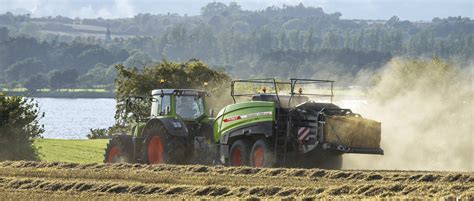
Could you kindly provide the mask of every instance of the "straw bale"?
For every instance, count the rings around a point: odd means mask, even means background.
[[[381,139],[381,123],[376,121],[363,118],[355,116],[330,116],[326,118],[326,123],[324,129],[324,140],[329,143],[334,144],[341,144],[349,147],[358,148],[379,148]]]

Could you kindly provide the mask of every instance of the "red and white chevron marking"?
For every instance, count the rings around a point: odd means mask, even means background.
[[[300,127],[298,131],[298,139],[301,141],[305,140],[303,141],[309,140],[309,138],[310,128],[308,127]]]

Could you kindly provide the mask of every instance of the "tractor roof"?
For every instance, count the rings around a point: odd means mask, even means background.
[[[189,96],[196,95],[205,95],[207,92],[203,90],[191,89],[154,89],[156,90],[152,90],[152,95],[169,95],[173,94],[186,95],[191,95]]]

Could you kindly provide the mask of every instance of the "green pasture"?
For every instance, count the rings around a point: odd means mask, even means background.
[[[86,163],[103,163],[103,158],[104,150],[109,139],[80,140],[75,140],[53,139],[39,139],[35,141],[35,146],[39,147],[39,151],[40,155],[42,161],[53,162],[63,162]]]

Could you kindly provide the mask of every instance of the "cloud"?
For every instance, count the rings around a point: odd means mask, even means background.
[[[350,0],[216,0],[224,3],[236,2],[246,10],[261,10],[271,6],[296,5],[301,2],[306,6],[322,7],[325,11],[330,13],[339,12],[343,14],[342,18],[351,19],[388,19],[395,15],[399,16],[402,20],[430,20],[435,17],[462,16],[469,17],[473,17],[472,9],[474,4],[471,0],[452,0],[448,1],[438,0],[415,0],[408,2],[400,0],[362,0],[358,1]],[[142,13],[162,14],[171,13],[194,15],[200,14],[200,8],[215,0],[99,0],[29,0],[0,0],[0,13],[2,13],[20,8],[28,10],[35,16],[55,16],[60,15],[69,17],[94,18],[100,17],[105,18],[113,18],[130,17]]]
[[[100,17],[105,18],[116,18],[133,17],[136,13],[134,6],[127,0],[115,0],[109,4],[99,5],[101,4],[89,4],[81,7],[78,11],[73,13],[73,18],[78,16],[82,18],[96,18]]]
[[[22,8],[31,12],[33,16],[56,16],[58,15],[70,17],[93,18],[101,17],[104,18],[112,18],[131,17],[138,13],[130,0],[103,0],[99,1],[91,0],[76,1],[58,0],[18,0],[14,1],[10,0],[0,0],[1,7],[0,8],[0,13],[2,13]]]
[[[115,0],[114,3],[115,3],[114,6],[115,11],[117,11],[119,16],[124,17],[122,16],[129,17],[130,17],[136,14],[136,12],[134,8],[131,3],[127,0]]]
[[[31,12],[38,9],[37,5],[39,4],[40,0],[22,0],[12,1],[4,0],[0,0],[0,5],[3,5],[0,7],[0,11],[3,12],[5,12],[10,10],[14,10],[20,8],[26,9],[27,10]]]

